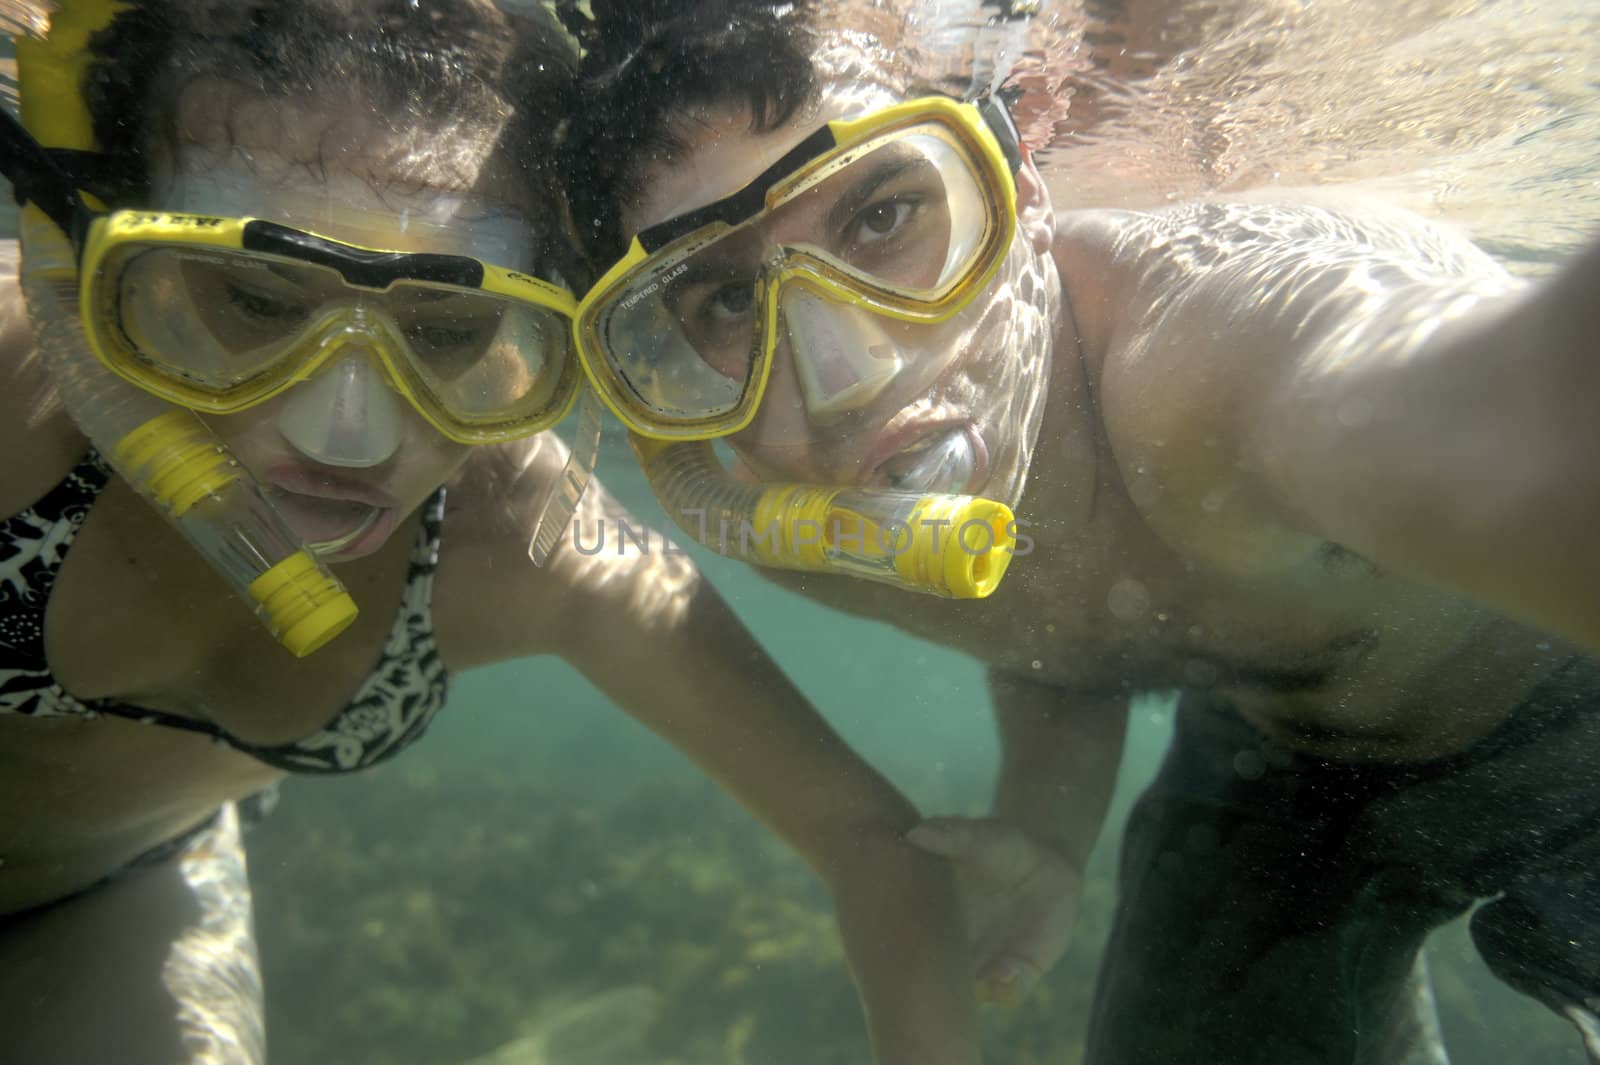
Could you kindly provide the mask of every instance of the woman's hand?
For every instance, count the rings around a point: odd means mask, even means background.
[[[846,957],[866,1014],[876,1065],[980,1065],[977,1007],[972,992],[974,967],[968,949],[955,866],[907,841],[904,834],[916,821],[914,815],[894,828],[861,826],[842,847],[832,848],[824,877],[832,897]]]
[[[842,739],[785,676],[684,554],[582,557],[559,549],[554,562],[538,572],[551,584],[571,575],[572,584],[539,600],[564,606],[554,647],[620,706],[674,745],[799,854],[830,890],[849,969],[860,996],[877,1065],[978,1065],[981,1055],[970,958],[953,867],[904,838],[921,818],[914,806]],[[603,516],[617,521],[618,507]]]
[[[983,1001],[1008,1006],[1016,1004],[1066,951],[1076,915],[1082,878],[1065,856],[1013,823],[999,818],[938,817],[925,820],[908,834],[907,840],[927,852],[945,857],[954,863],[957,887],[976,966],[978,997]]]

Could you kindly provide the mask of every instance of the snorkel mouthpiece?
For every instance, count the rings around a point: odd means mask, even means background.
[[[632,435],[632,444],[655,494],[676,524],[706,548],[725,556],[772,567],[809,572],[844,574],[955,600],[985,598],[998,588],[1015,551],[1016,527],[1011,510],[1001,502],[970,496],[801,485],[756,485],[739,482],[724,469],[708,442],[665,442]]]
[[[22,287],[42,359],[72,420],[129,485],[154,506],[246,601],[276,639],[297,658],[312,653],[347,628],[357,615],[356,605],[340,583],[304,545],[262,495],[259,485],[192,411],[168,403],[117,377],[91,352],[79,317],[80,290],[76,255],[67,235],[31,201],[21,210]],[[22,121],[31,137],[45,147],[93,151],[92,125],[81,95],[88,36],[105,26],[124,5],[106,0],[67,0],[54,10],[47,39],[20,38],[15,42]]]
[[[252,484],[243,468],[220,445],[197,416],[175,408],[153,418],[123,436],[109,453],[113,465],[158,509],[169,517],[248,601],[274,636],[299,658],[321,647],[354,621],[358,610],[340,584],[310,552],[302,548]]]

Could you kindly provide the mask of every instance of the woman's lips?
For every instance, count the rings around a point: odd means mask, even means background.
[[[264,480],[275,489],[299,495],[328,500],[361,503],[374,508],[393,509],[396,505],[395,499],[383,491],[356,478],[325,468],[312,468],[296,463],[281,463],[267,470]]]
[[[353,558],[375,549],[393,531],[397,518],[395,510],[374,507],[361,503],[313,497],[269,487],[266,495],[290,529],[312,550],[325,557]]]
[[[380,491],[344,478],[294,466],[275,468],[266,477],[266,494],[280,515],[298,537],[321,556],[347,559],[370,553],[384,542],[397,525],[399,516],[392,499]]]

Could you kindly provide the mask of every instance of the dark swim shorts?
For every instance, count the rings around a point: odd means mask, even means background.
[[[1087,1065],[1391,1065],[1443,1061],[1419,950],[1429,933],[1481,901],[1469,924],[1476,948],[1498,978],[1580,1025],[1593,1061],[1600,1062],[1595,1016],[1600,1000],[1600,662],[1577,658],[1544,684],[1492,735],[1461,756],[1421,764],[1351,765],[1298,755],[1275,745],[1223,703],[1187,697],[1179,704],[1175,738],[1158,777],[1134,808],[1123,844],[1119,907],[1102,967],[1089,1032]]]

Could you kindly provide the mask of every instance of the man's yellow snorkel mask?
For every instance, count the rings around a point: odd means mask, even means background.
[[[580,303],[577,322],[579,353],[594,388],[630,430],[655,492],[680,525],[712,550],[783,568],[845,573],[952,598],[981,598],[995,591],[1015,551],[1016,523],[1005,502],[950,492],[947,482],[972,468],[955,440],[905,477],[906,490],[788,485],[762,487],[733,481],[711,452],[708,441],[738,433],[779,449],[875,432],[877,412],[901,408],[943,376],[962,349],[947,328],[995,279],[1014,243],[1020,146],[1005,107],[993,96],[971,104],[930,96],[822,127],[732,196],[646,229]],[[788,352],[796,411],[773,411],[770,394],[778,353]]]

